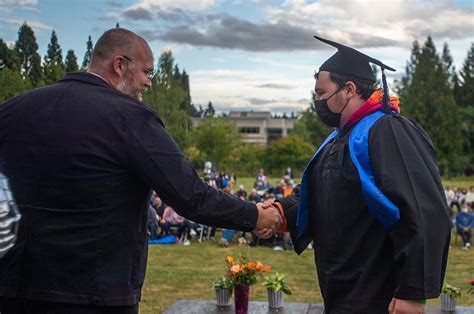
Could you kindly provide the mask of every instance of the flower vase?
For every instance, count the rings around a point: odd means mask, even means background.
[[[247,314],[248,310],[249,296],[249,286],[243,286],[239,285],[235,287],[234,291],[235,311],[236,314]]]
[[[447,293],[441,293],[440,297],[441,301],[441,309],[444,311],[455,311],[456,309],[456,299],[451,298],[451,296]]]
[[[269,289],[267,289],[268,297],[268,302],[269,308],[274,309],[283,307],[284,299],[284,295],[283,291],[276,291]]]
[[[231,301],[232,291],[231,289],[221,288],[217,288],[215,289],[216,295],[216,305],[219,307],[226,307],[231,305]]]

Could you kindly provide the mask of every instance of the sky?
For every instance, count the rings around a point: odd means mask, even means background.
[[[19,28],[24,21],[34,30],[39,46],[40,55],[44,58],[52,30],[56,31],[64,57],[68,49],[73,49],[81,64],[89,34],[94,44],[103,32],[119,23],[121,27],[132,30],[147,39],[154,54],[156,63],[161,53],[171,49],[177,65],[189,74],[192,102],[205,106],[210,100],[218,112],[237,110],[271,111],[279,113],[303,110],[308,108],[314,83],[314,73],[323,62],[336,52],[335,48],[323,44],[314,39],[314,34],[355,48],[395,68],[397,72],[386,72],[391,85],[403,75],[413,42],[417,40],[422,44],[431,35],[440,54],[444,43],[448,43],[456,68],[460,69],[474,40],[474,0],[432,0],[428,1],[408,0],[266,0],[16,0],[0,0],[0,38],[11,44],[15,42]]]

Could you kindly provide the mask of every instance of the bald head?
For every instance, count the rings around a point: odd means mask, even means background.
[[[98,40],[93,50],[91,58],[91,68],[99,66],[105,61],[112,60],[117,54],[134,55],[137,49],[144,49],[150,50],[150,49],[146,41],[138,35],[128,30],[121,28],[114,28],[105,32]]]
[[[143,92],[147,90],[151,85],[151,78],[153,71],[153,54],[148,44],[143,38],[128,30],[120,28],[115,28],[107,31],[100,37],[93,49],[89,71],[98,75],[108,82],[110,86],[135,98],[140,99]]]

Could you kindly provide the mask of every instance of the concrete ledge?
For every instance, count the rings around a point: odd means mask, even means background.
[[[200,314],[204,313],[215,314],[235,314],[234,304],[227,307],[217,307],[215,301],[193,300],[178,300],[162,313],[167,314]],[[267,301],[251,301],[249,304],[248,314],[267,314],[271,313],[286,314],[293,313],[320,314],[324,314],[324,305],[316,303],[285,302],[283,309],[269,309]],[[456,312],[449,312],[443,311],[438,307],[428,307],[426,313],[429,314],[444,314],[448,313],[463,314],[474,314],[474,307],[466,307],[458,306]]]

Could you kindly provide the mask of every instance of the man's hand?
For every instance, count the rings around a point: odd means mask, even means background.
[[[261,204],[263,203],[257,203],[258,214],[258,218],[256,227],[254,233],[259,237],[265,239],[271,237],[274,233],[278,232],[282,221],[278,210],[272,206]]]
[[[404,300],[393,298],[389,305],[388,310],[389,314],[423,314],[425,311],[425,305],[409,300]]]

